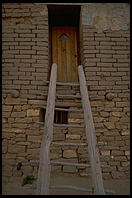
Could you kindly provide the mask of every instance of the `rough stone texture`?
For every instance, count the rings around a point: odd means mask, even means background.
[[[119,4],[105,3],[99,3],[98,5],[94,3],[90,3],[90,4],[81,8],[80,34],[81,56],[82,64],[84,67],[87,83],[89,84],[88,89],[91,100],[90,102],[92,109],[96,132],[98,142],[102,141],[106,143],[106,146],[99,146],[101,164],[106,162],[111,165],[111,170],[109,169],[101,168],[104,174],[107,171],[109,178],[129,178],[130,171],[129,160],[129,151],[128,154],[128,158],[126,154],[129,149],[130,127],[129,115],[130,109],[130,41],[130,20],[129,16],[130,12],[130,5],[123,3]],[[122,162],[127,164],[127,169],[123,169]],[[96,122],[101,125],[97,127],[96,126]],[[119,162],[118,166],[113,164]],[[103,173],[104,179],[106,177]]]
[[[46,5],[36,5],[32,3],[3,3],[2,6],[2,63],[2,78],[3,104],[2,108],[3,122],[2,146],[3,158],[3,175],[7,177],[6,181],[12,176],[16,176],[21,177],[21,173],[16,170],[17,163],[21,161],[23,174],[27,176],[35,171],[35,167],[32,167],[28,160],[31,159],[33,160],[35,156],[39,157],[39,151],[42,134],[39,126],[34,123],[39,121],[39,109],[35,102],[39,103],[43,103],[43,98],[39,93],[48,88],[43,85],[43,80],[47,80],[49,67],[48,62],[49,58],[48,23],[48,14]],[[10,163],[10,158],[17,161],[13,164]]]
[[[43,133],[43,127],[36,124],[40,120],[39,105],[46,105],[46,97],[39,95],[43,92],[47,92],[48,88],[43,81],[48,79],[50,69],[49,62],[49,45],[48,22],[48,12],[46,4],[20,3],[3,3],[2,6],[2,90],[2,135],[3,179],[6,183],[13,178],[22,177],[23,170],[24,176],[31,174],[37,177],[38,163],[31,163],[30,160],[39,160],[40,145]],[[102,3],[90,3],[81,7],[80,24],[80,44],[81,64],[83,65],[87,82],[93,116],[96,132],[97,142],[105,143],[105,145],[99,145],[100,159],[102,164],[106,165],[110,165],[110,168],[102,168],[103,176],[104,179],[113,179],[129,178],[130,156],[130,61],[130,33],[129,28],[130,24],[129,17],[129,4],[125,3],[118,4]],[[51,145],[51,159],[71,160],[73,162],[88,163],[89,160],[87,147],[77,146],[59,146]],[[86,137],[84,129],[80,128],[54,128],[53,141],[86,142]],[[90,176],[90,168],[59,166],[53,166],[52,171],[58,174],[61,172],[70,173],[74,173],[81,176]],[[68,120],[69,124],[83,124],[83,113],[68,112]],[[79,92],[78,88],[65,87],[61,88],[57,87],[58,94],[62,94],[67,93],[72,95]],[[57,102],[63,104],[71,102],[74,104],[72,108],[76,109],[75,102],[79,109],[81,107],[79,99],[66,101],[57,99]],[[16,169],[18,162],[22,162],[22,171],[17,171]]]

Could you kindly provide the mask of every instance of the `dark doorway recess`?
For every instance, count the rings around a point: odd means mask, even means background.
[[[49,24],[53,26],[77,26],[75,27],[79,26],[80,12],[80,6],[68,5],[58,5],[60,6],[54,5],[56,6],[48,6],[49,20]]]

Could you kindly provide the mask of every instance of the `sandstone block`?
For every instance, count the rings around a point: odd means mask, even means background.
[[[2,106],[2,111],[12,111],[13,106],[3,105]]]
[[[115,94],[111,93],[107,93],[106,95],[106,99],[110,101],[114,98],[115,98]]]
[[[123,156],[124,154],[124,152],[122,151],[116,150],[112,150],[111,155],[114,156]]]
[[[25,117],[26,116],[26,112],[25,111],[21,111],[19,112],[12,112],[11,117],[18,117],[16,118],[20,117],[18,118]]]
[[[65,140],[65,134],[59,133],[57,134],[53,134],[53,140],[57,140],[55,141],[59,140],[57,141],[61,140]]]
[[[123,130],[122,132],[121,130],[121,135],[125,136],[130,135],[130,131],[128,130]]]
[[[63,153],[63,157],[66,158],[73,158],[77,157],[77,155],[76,151],[72,150],[64,150]]]
[[[66,134],[66,139],[75,140],[80,140],[80,135],[68,134]]]
[[[105,125],[107,129],[114,129],[115,127],[115,126],[114,122],[104,122],[104,126]]]
[[[100,112],[100,115],[103,117],[109,117],[109,113],[107,112]]]
[[[27,141],[28,141],[41,143],[41,136],[29,136],[28,134]]]
[[[82,119],[69,118],[68,121],[68,123],[78,123],[79,124],[84,122],[84,120]]]
[[[130,102],[116,102],[116,107],[129,107],[130,106]]]
[[[58,153],[52,153],[51,151],[50,155],[50,159],[57,159],[61,157],[62,157],[62,155]]]
[[[2,142],[2,153],[6,153],[7,151],[7,139],[4,139]]]
[[[25,152],[25,146],[15,145],[8,145],[8,153],[15,153],[13,154],[17,153],[16,154],[18,153]]]
[[[125,166],[130,166],[130,162],[129,161],[127,162],[121,162],[121,164],[124,168],[124,166],[127,167]]]
[[[128,155],[126,156],[130,155],[130,151],[125,151],[125,155]]]
[[[35,154],[33,155],[38,154],[40,153],[40,148],[35,149],[37,148],[33,149],[29,149],[28,147],[27,152],[29,154]]]
[[[21,101],[20,98],[6,98],[5,100],[5,104],[10,105],[20,104]]]
[[[25,132],[25,130],[23,129],[15,128],[11,129],[17,134],[21,134]]]
[[[39,116],[39,110],[37,109],[28,109],[27,112],[27,117],[38,116]]]
[[[103,151],[102,149],[101,154],[105,156],[109,156],[110,155],[110,151],[108,150]]]
[[[76,168],[77,167],[69,166],[63,166],[63,172],[67,173],[65,172],[70,173],[74,173],[78,171]]]
[[[18,92],[20,91],[14,90],[11,91],[11,96],[14,98],[18,98],[20,93]]]
[[[119,117],[121,117],[122,113],[120,112],[112,112],[112,116]]]

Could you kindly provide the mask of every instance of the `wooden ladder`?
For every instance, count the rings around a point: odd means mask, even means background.
[[[105,192],[103,184],[99,154],[97,146],[95,131],[92,114],[89,99],[85,77],[82,65],[78,66],[79,79],[79,83],[65,83],[57,82],[57,64],[54,63],[52,66],[50,79],[46,110],[45,118],[45,122],[39,124],[44,124],[44,134],[42,140],[40,152],[40,156],[38,176],[37,187],[37,193],[40,195],[48,195],[49,193],[50,183],[50,179],[51,165],[54,164],[63,165],[76,166],[91,167],[92,179],[92,189],[78,188],[80,187],[72,186],[56,186],[57,189],[58,188],[66,188],[83,191],[87,191],[97,195],[105,195]],[[79,86],[80,84],[80,90],[81,96],[73,96],[82,99],[82,104],[84,115],[84,125],[77,125],[63,124],[60,126],[74,127],[85,127],[85,128],[87,143],[76,143],[52,142],[53,136],[53,127],[58,126],[59,126],[58,124],[54,124],[54,110],[73,111],[82,111],[80,110],[73,110],[61,108],[55,108],[55,100],[56,96],[61,97],[68,97],[68,95],[60,95],[56,94],[56,85],[74,85]],[[50,147],[51,143],[57,145],[70,145],[74,146],[79,145],[88,145],[88,149],[90,164],[75,163],[65,162],[61,162],[54,160],[50,160]],[[70,94],[69,97],[73,97]],[[51,186],[51,188],[53,187],[54,188],[55,186]]]

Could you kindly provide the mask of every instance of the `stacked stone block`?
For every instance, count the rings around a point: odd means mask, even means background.
[[[91,12],[91,19],[93,16],[93,20],[88,26],[82,15],[82,17],[80,33],[81,37],[81,46],[82,64],[84,67],[86,78],[88,84],[88,89],[91,100],[91,104],[95,126],[100,124],[100,128],[96,128],[97,141],[101,141],[107,144],[104,146],[99,146],[100,155],[101,163],[110,165],[110,168],[102,168],[104,178],[122,178],[129,177],[129,166],[130,154],[129,156],[130,144],[129,140],[130,138],[130,72],[130,32],[129,27],[124,30],[122,27],[118,28],[113,31],[112,27],[105,30],[102,27],[102,31],[96,27],[93,21],[96,14]],[[114,8],[118,10],[117,4]],[[109,7],[106,7],[110,14]],[[123,22],[124,25],[127,22]],[[84,9],[82,7],[82,12]],[[96,114],[93,112],[96,111]]]
[[[48,79],[49,71],[49,50],[48,27],[48,13],[47,6],[30,3],[6,3],[2,5],[2,15],[3,19],[2,24],[2,63],[3,61],[2,70],[2,92],[3,99],[2,103],[3,131],[2,137],[3,155],[3,178],[7,181],[13,177],[22,176],[26,176],[30,174],[37,173],[37,169],[35,166],[31,166],[30,159],[39,158],[41,138],[43,132],[36,123],[39,119],[39,105],[43,103],[43,97],[39,94],[43,91],[47,91],[47,88],[42,81]],[[20,171],[17,171],[16,167],[19,162],[23,163]]]

